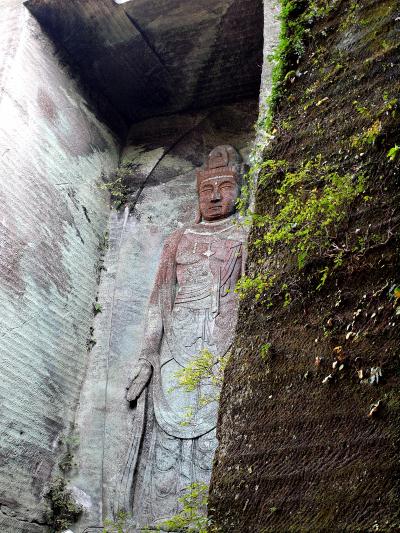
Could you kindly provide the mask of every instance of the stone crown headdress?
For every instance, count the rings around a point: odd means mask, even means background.
[[[213,149],[209,155],[204,168],[197,170],[197,187],[199,188],[203,181],[210,178],[225,177],[234,178],[239,185],[241,178],[241,158],[236,149],[229,145],[220,145]]]

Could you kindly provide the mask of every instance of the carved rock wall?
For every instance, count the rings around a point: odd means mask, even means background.
[[[235,102],[258,95],[262,60],[262,39],[263,17],[261,0],[201,0],[197,2],[186,2],[179,0],[133,0],[119,5],[112,0],[75,0],[69,3],[62,0],[29,0],[25,3],[64,53],[66,59],[83,81],[102,109],[106,121],[121,132],[123,125],[116,120],[118,115],[126,126],[149,117]]]
[[[291,3],[321,9],[320,17],[313,17],[304,55],[286,80],[285,92],[274,121],[275,138],[262,155],[264,161],[286,161],[297,178],[312,161],[332,165],[338,175],[365,176],[364,192],[352,203],[343,221],[336,222],[329,232],[331,247],[313,256],[299,273],[291,239],[280,245],[278,259],[269,260],[265,249],[257,247],[256,240],[266,237],[269,227],[255,229],[249,240],[248,274],[280,280],[273,290],[272,306],[251,294],[241,303],[235,353],[226,372],[220,407],[219,445],[214,466],[210,505],[221,530],[248,533],[399,531],[399,331],[399,300],[393,292],[399,285],[399,156],[387,157],[400,145],[399,82],[399,3],[393,0],[319,2]],[[284,171],[266,176],[256,195],[256,212],[272,214],[278,211],[276,189],[283,181]],[[307,199],[307,187],[325,191],[326,177],[319,167],[302,191]],[[340,261],[333,265],[334,250],[344,252]],[[318,288],[324,268],[329,267],[329,275]],[[383,374],[378,384],[374,378],[378,367]],[[299,13],[293,11],[294,23]]]
[[[28,0],[26,4],[65,55],[66,59],[80,77],[103,111],[106,120],[121,131],[121,126],[116,119],[118,115],[128,128],[132,123],[149,117],[202,108],[258,96],[262,59],[262,0],[203,0],[194,3],[177,0],[150,1],[146,0],[129,1],[119,5],[112,0],[75,0],[71,3],[60,0]]]
[[[126,460],[134,413],[125,403],[124,388],[140,348],[146,306],[164,238],[182,224],[194,220],[196,199],[194,168],[201,166],[210,150],[219,144],[233,144],[247,161],[258,104],[257,99],[261,64],[262,18],[261,1],[240,0],[212,2],[205,0],[195,5],[178,2],[128,2],[122,7],[110,0],[99,2],[27,2],[42,24],[41,28],[19,0],[3,0],[0,24],[0,202],[3,211],[0,223],[0,415],[0,528],[4,533],[48,531],[43,495],[57,464],[64,460],[73,467],[69,475],[74,494],[86,509],[75,533],[91,526],[99,528],[111,513],[115,488]],[[85,97],[101,111],[103,119],[122,136],[131,122],[153,117],[133,125],[122,160],[136,162],[130,188],[135,199],[133,212],[110,213],[107,194],[99,190],[100,177],[118,167],[119,145],[108,129],[94,115]],[[100,255],[108,231],[109,247],[98,295],[102,311],[93,319]],[[97,342],[89,356],[86,346],[89,340]],[[55,39],[55,46],[44,36],[43,29]]]
[[[107,195],[97,189],[100,175],[117,166],[118,146],[110,133],[93,115],[67,72],[56,60],[54,46],[43,36],[38,24],[18,0],[2,0],[1,5],[0,32],[0,333],[0,526],[1,532],[44,531],[42,490],[62,449],[59,443],[72,424],[86,365],[86,343],[92,319],[92,305],[96,289],[96,263],[99,255],[98,244],[106,228],[109,212]]]
[[[127,458],[127,453],[132,437],[135,409],[130,409],[125,399],[125,390],[141,348],[146,308],[154,280],[163,241],[174,229],[195,220],[197,201],[195,179],[195,168],[201,166],[211,149],[222,143],[230,143],[239,149],[243,158],[247,161],[252,137],[252,127],[257,116],[258,101],[251,100],[240,103],[208,109],[202,112],[154,118],[134,125],[123,153],[123,161],[134,161],[136,165],[132,187],[137,200],[132,212],[112,212],[110,224],[110,245],[105,264],[107,270],[103,273],[99,293],[99,301],[103,310],[95,319],[94,335],[97,342],[91,353],[86,380],[82,390],[77,419],[79,436],[79,446],[76,452],[76,468],[72,471],[71,485],[86,495],[87,509],[74,531],[82,531],[87,527],[101,526],[105,518],[112,517],[112,507],[115,502],[115,490],[118,486]]]

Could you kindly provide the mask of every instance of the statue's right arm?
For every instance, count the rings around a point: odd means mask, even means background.
[[[134,369],[131,383],[127,390],[126,398],[130,402],[137,400],[149,382],[151,377],[154,366],[158,364],[159,358],[159,351],[163,334],[163,323],[161,310],[162,306],[161,297],[161,291],[171,291],[176,282],[175,258],[177,246],[181,236],[181,232],[175,232],[172,236],[167,239],[162,252],[155,282],[151,295],[147,313],[143,345],[138,362]]]
[[[127,390],[126,399],[130,402],[137,400],[149,382],[152,375],[153,368],[156,363],[159,356],[159,348],[161,341],[163,328],[161,315],[159,305],[153,302],[154,293],[158,287],[155,284],[151,297],[146,320],[146,325],[143,346],[139,359],[134,368],[131,382]]]

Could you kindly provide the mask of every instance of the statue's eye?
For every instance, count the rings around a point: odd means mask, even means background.
[[[214,190],[210,187],[205,187],[207,188],[203,188],[202,187],[201,192],[207,194],[212,193],[212,190]]]
[[[224,183],[220,185],[220,189],[222,190],[227,189],[225,190],[233,189],[233,185],[231,183],[227,182],[228,183]]]

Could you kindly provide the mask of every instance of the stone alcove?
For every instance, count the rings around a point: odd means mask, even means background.
[[[100,527],[109,514],[116,480],[128,446],[132,415],[124,400],[125,385],[139,349],[145,310],[163,240],[174,228],[195,218],[195,168],[202,164],[207,153],[219,143],[232,143],[247,159],[253,137],[253,127],[258,111],[264,29],[264,55],[269,53],[278,33],[273,7],[257,0],[201,0],[194,5],[176,0],[155,1],[133,0],[120,5],[111,0],[94,1],[28,0],[6,0],[3,17],[1,83],[2,210],[7,216],[1,227],[1,245],[11,253],[2,255],[0,298],[6,317],[0,327],[3,381],[0,392],[2,400],[2,463],[0,467],[0,523],[3,531],[47,531],[43,493],[65,451],[71,427],[75,426],[74,466],[69,475],[70,484],[87,509],[74,532]],[[135,160],[137,166],[131,193],[136,197],[135,210],[110,213],[105,193],[98,189],[101,173],[111,173],[120,162]],[[110,241],[99,288],[96,284],[99,245],[107,232]],[[97,345],[88,353],[85,346],[92,326]],[[269,64],[263,72],[263,94],[269,91]],[[93,318],[92,307],[97,293],[103,311]]]

